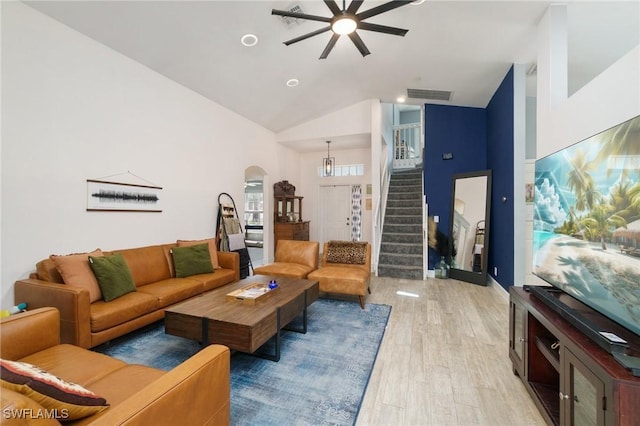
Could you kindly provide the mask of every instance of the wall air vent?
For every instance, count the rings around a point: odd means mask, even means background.
[[[446,101],[450,101],[452,96],[453,92],[449,91],[438,90],[420,89],[407,89],[407,94],[408,98],[422,99],[433,100]]]
[[[291,28],[301,24],[303,20],[290,17],[282,17],[281,15],[281,18],[287,28]],[[305,13],[302,9],[300,5],[301,4],[294,4],[286,9],[287,11],[295,13],[301,13],[301,14]]]

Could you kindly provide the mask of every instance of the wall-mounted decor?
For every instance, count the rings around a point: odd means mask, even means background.
[[[87,211],[129,211],[162,212],[160,204],[161,199],[159,195],[162,187],[155,186],[124,183],[87,179]]]

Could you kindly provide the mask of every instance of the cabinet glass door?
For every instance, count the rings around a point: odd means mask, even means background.
[[[511,357],[518,374],[523,377],[524,375],[525,342],[525,317],[526,311],[522,305],[512,300],[510,308],[511,319],[510,340],[510,347]]]
[[[567,349],[566,354],[567,367],[565,371],[567,375],[563,389],[565,390],[564,399],[565,405],[564,410],[565,418],[569,420],[566,424],[578,426],[595,426],[604,425],[604,383],[578,359],[572,352]]]

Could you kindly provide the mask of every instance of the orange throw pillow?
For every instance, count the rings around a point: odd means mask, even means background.
[[[98,257],[103,256],[102,250],[98,248],[92,252],[88,253],[64,255],[51,255],[50,258],[55,264],[56,268],[62,277],[65,284],[84,288],[89,291],[90,303],[97,301],[102,299],[102,294],[97,280],[89,264],[88,256]]]
[[[197,245],[201,244],[208,243],[208,246],[212,265],[214,269],[219,269],[221,268],[219,264],[216,245],[215,238],[209,238],[211,239],[195,240],[177,240],[177,247],[183,247]]]

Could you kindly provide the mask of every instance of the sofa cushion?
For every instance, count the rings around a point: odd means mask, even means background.
[[[24,418],[24,413],[33,413],[33,415],[45,412],[45,408],[32,399],[20,393],[7,389],[3,389],[0,393],[0,400],[1,398],[0,408],[3,414],[2,421],[2,425],[10,426],[14,426],[30,424]],[[37,426],[61,425],[56,419],[43,417],[37,419]]]
[[[32,354],[19,359],[19,361],[26,362],[40,367],[59,377],[63,377],[67,380],[77,383],[92,390],[91,383],[123,367],[127,364],[120,360],[70,344],[60,344]],[[66,362],[69,360],[73,360],[73,362]]]
[[[219,269],[220,267],[218,259],[217,251],[216,242],[214,238],[198,240],[177,240],[177,247],[183,247],[201,244],[205,243],[208,244],[209,251],[212,265],[214,269]]]
[[[208,291],[229,283],[235,282],[235,271],[231,269],[221,268],[214,273],[194,275],[188,279],[196,280],[203,283],[204,287],[204,291]]]
[[[64,280],[57,269],[53,260],[49,257],[36,263],[36,276],[35,278],[46,281],[64,284]]]
[[[107,303],[103,301],[99,301],[90,305],[90,317],[91,331],[95,333],[121,324],[156,310],[160,307],[157,297],[140,291],[136,291],[124,295]]]
[[[105,302],[109,302],[121,296],[130,292],[136,291],[136,287],[129,269],[122,255],[118,253],[108,256],[97,257],[89,256],[89,264],[97,280]]]
[[[307,276],[308,280],[318,280],[320,292],[359,295],[364,296],[368,290],[369,286],[370,274],[362,269],[348,265],[346,266],[326,266],[314,271]]]
[[[105,399],[75,383],[64,380],[48,372],[29,363],[5,360],[0,360],[0,374],[3,387],[20,393],[31,398],[48,410],[54,410],[60,414],[61,419],[74,420],[95,414],[107,408],[109,404]]]
[[[160,245],[150,246],[119,250],[114,250],[114,253],[118,253],[122,254],[130,270],[137,287],[143,286],[147,284],[157,282],[171,277],[169,265],[165,256],[164,247]]]
[[[159,378],[167,373],[161,370],[142,365],[130,364],[105,376],[91,384],[91,389],[95,392],[105,397],[109,402],[112,408],[118,407],[117,405],[139,392]]]
[[[89,253],[85,253],[65,255],[51,255],[50,258],[56,266],[56,268],[62,277],[65,284],[84,288],[89,291],[90,302],[94,302],[101,299],[102,295],[97,280],[90,267],[88,259],[89,256],[97,257],[104,255],[99,248]]]
[[[139,288],[139,292],[148,294],[157,299],[159,308],[162,308],[181,301],[201,293],[205,290],[202,281],[195,280],[191,278],[173,278],[155,283],[149,284]]]
[[[208,244],[205,243],[196,245],[172,248],[172,253],[176,277],[179,278],[183,278],[194,275],[214,272],[209,251]]]
[[[265,265],[260,267],[254,268],[254,274],[261,275],[270,275],[294,278],[306,278],[309,273],[316,269],[310,266],[294,263],[280,262],[276,262],[271,264]]]

